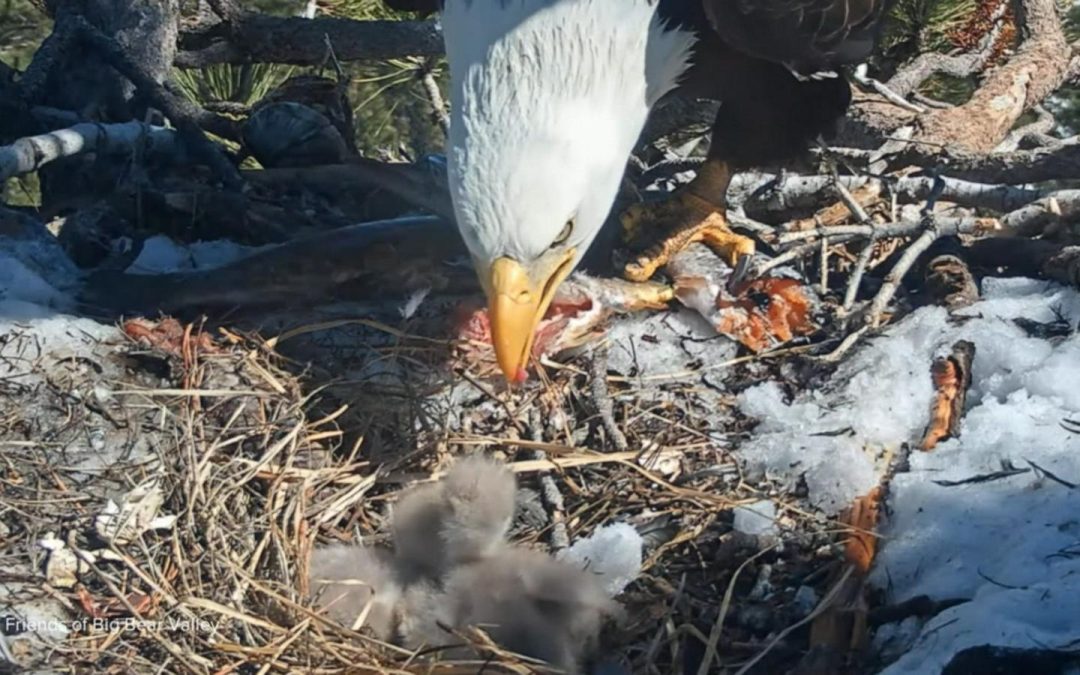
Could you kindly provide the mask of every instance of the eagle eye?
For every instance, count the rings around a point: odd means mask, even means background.
[[[558,236],[552,244],[550,248],[554,249],[566,243],[573,231],[574,227],[574,220],[570,219],[566,223],[564,227]]]

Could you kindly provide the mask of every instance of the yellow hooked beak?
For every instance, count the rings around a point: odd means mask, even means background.
[[[553,251],[526,267],[519,262],[507,257],[496,259],[489,269],[484,285],[488,298],[492,339],[498,364],[508,381],[517,383],[526,380],[526,368],[531,352],[537,326],[543,318],[560,284],[572,270],[575,257],[574,248],[560,251]]]

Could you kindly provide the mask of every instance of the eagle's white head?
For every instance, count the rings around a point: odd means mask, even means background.
[[[493,341],[501,369],[512,382],[523,379],[536,325],[543,317],[559,284],[579,262],[611,210],[627,161],[653,104],[674,86],[687,66],[694,38],[690,33],[665,28],[656,14],[656,0],[446,0],[441,20],[450,68],[452,116],[448,152],[450,184],[457,222],[488,297]]]

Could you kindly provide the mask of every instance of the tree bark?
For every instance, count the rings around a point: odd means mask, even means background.
[[[409,56],[436,56],[444,53],[442,37],[434,21],[358,21],[328,17],[309,19],[294,17],[284,18],[246,12],[206,30],[185,33],[180,36],[180,51],[174,64],[182,68],[199,68],[218,63],[272,62],[299,65],[316,65],[324,62],[327,56],[326,40],[332,44],[336,57],[341,61],[388,59]]]
[[[1023,5],[1029,37],[1022,44],[1014,57],[1000,67],[990,72],[982,84],[967,102],[956,107],[932,111],[918,119],[915,140],[978,153],[989,153],[1004,140],[1021,115],[1038,105],[1064,83],[1069,67],[1071,54],[1057,10],[1055,0],[1026,0]]]
[[[63,45],[48,71],[40,100],[26,101],[79,112],[84,119],[105,122],[122,122],[142,117],[146,106],[133,100],[135,86],[111,67],[103,56],[71,43],[76,26],[68,19],[79,15],[104,34],[113,38],[130,58],[140,64],[159,85],[166,80],[170,72],[177,48],[179,9],[177,0],[51,0],[49,8],[57,22],[49,40]]]

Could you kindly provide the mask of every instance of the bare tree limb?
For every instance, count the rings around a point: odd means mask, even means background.
[[[296,168],[279,168],[245,172],[246,179],[252,183],[269,186],[306,185],[316,189],[326,190],[332,194],[342,194],[359,185],[377,186],[395,194],[407,202],[450,221],[455,218],[445,177],[428,163],[390,163],[357,157],[344,164],[327,165]]]
[[[1009,213],[1003,220],[1003,224],[1007,229],[1015,231],[1017,234],[1031,236],[1040,234],[1052,223],[1074,218],[1080,214],[1080,190],[1073,189],[1054,192],[1039,200]]]
[[[75,23],[67,13],[61,13],[54,23],[53,30],[45,39],[35,53],[30,63],[22,74],[18,84],[21,97],[28,106],[38,102],[43,93],[46,82],[55,65],[70,48],[78,32]]]
[[[982,83],[967,102],[953,108],[932,111],[918,119],[915,140],[940,144],[944,147],[959,147],[974,152],[989,153],[1003,140],[1023,113],[1034,108],[1060,87],[1065,80],[1071,58],[1071,53],[1054,0],[1023,0],[1022,7],[1028,36],[1009,61],[987,74]]]
[[[359,21],[330,17],[310,19],[295,17],[277,17],[254,13],[234,13],[229,9],[227,20],[208,31],[182,33],[179,40],[180,50],[174,64],[182,68],[200,68],[219,63],[240,63],[261,62],[300,65],[318,65],[325,59],[327,35],[334,46],[337,57],[342,61],[373,60],[397,58],[408,56],[438,56],[444,52],[441,34],[434,21]]]
[[[892,103],[911,112],[919,114],[926,112],[925,108],[911,102],[906,99],[899,93],[892,90],[885,84],[876,79],[869,77],[864,73],[862,68],[855,70],[853,77],[854,81],[864,87],[872,89]]]
[[[1057,122],[1053,115],[1041,105],[1034,108],[1037,117],[1036,121],[1013,130],[1008,135],[994,150],[994,152],[1014,152],[1026,141],[1030,139],[1037,139],[1039,146],[1052,145],[1056,139],[1051,139],[1050,143],[1044,142],[1046,136],[1057,127]]]
[[[226,157],[222,149],[206,137],[199,122],[207,123],[206,113],[189,101],[168,91],[165,87],[157,82],[137,63],[133,61],[115,41],[102,33],[80,17],[75,17],[79,34],[79,39],[99,52],[106,61],[127,78],[159,109],[169,118],[193,154],[210,167],[222,182],[231,189],[240,189],[244,182],[238,170]]]
[[[994,52],[994,47],[1000,35],[1002,25],[1001,21],[1010,2],[1004,0],[996,10],[992,18],[995,22],[994,28],[983,38],[977,51],[954,55],[948,55],[936,53],[926,53],[920,55],[898,70],[886,84],[888,89],[902,96],[909,96],[930,77],[941,74],[957,77],[967,77],[982,70]]]
[[[948,234],[959,234],[962,230],[951,226],[932,216],[928,216],[925,220],[923,233],[911,244],[887,275],[881,287],[869,306],[864,324],[874,328],[880,326],[886,308],[895,295],[903,279],[919,257],[939,238]]]
[[[935,179],[928,177],[905,177],[891,180],[862,176],[843,176],[837,177],[819,175],[815,176],[785,176],[782,182],[767,189],[758,189],[741,204],[749,216],[756,219],[774,222],[789,220],[801,212],[822,206],[830,199],[830,188],[837,184],[848,190],[863,188],[877,182],[885,183],[884,188],[891,191],[901,203],[917,203],[928,199],[935,190]],[[965,207],[989,209],[1001,212],[1010,212],[1045,196],[1045,191],[1000,183],[995,184],[979,183],[952,178],[941,178],[939,199]],[[757,185],[764,186],[776,179],[775,175],[757,174]]]
[[[421,70],[421,81],[432,108],[433,115],[436,122],[443,131],[444,136],[449,136],[450,119],[447,111],[447,107],[436,79],[434,71],[430,62],[426,62]]]
[[[927,167],[938,167],[953,177],[970,181],[1020,184],[1080,178],[1080,138],[1072,138],[1050,147],[1031,150],[1020,150],[1010,153],[982,154],[931,147],[910,146],[889,161],[894,166],[901,165]]]
[[[12,177],[36,171],[46,164],[59,159],[89,152],[109,152],[132,153],[140,143],[149,144],[151,152],[175,155],[180,150],[173,130],[132,121],[124,123],[107,125],[92,123],[84,123],[38,136],[23,138],[9,145],[0,147],[0,182]]]
[[[857,259],[855,267],[849,279],[842,306],[842,312],[846,314],[851,311],[857,298],[858,292],[862,284],[862,280],[873,256],[875,245],[878,239],[876,233],[871,232],[869,239],[864,246]]]
[[[843,225],[784,233],[777,237],[777,244],[782,245],[825,237],[839,241],[855,238],[891,238],[909,236],[923,228],[926,224],[921,221],[904,220],[896,222],[874,225]],[[1002,228],[999,219],[971,217],[939,217],[935,219],[936,228],[942,232],[942,236],[953,234],[985,234]]]

